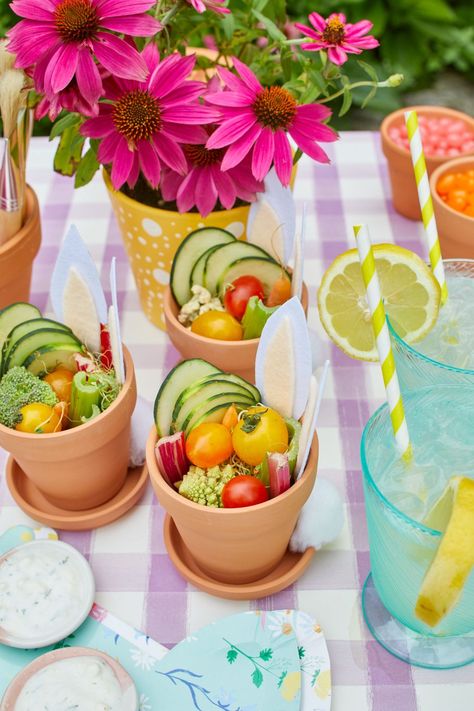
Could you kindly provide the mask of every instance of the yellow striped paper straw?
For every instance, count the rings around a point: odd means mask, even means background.
[[[392,425],[396,441],[403,458],[409,459],[412,453],[407,424],[393,355],[380,286],[376,269],[374,256],[367,226],[363,225],[358,225],[353,228],[356,239],[369,308],[371,315],[374,332],[390,413]]]
[[[405,118],[410,146],[410,150],[413,164],[424,228],[428,243],[430,261],[433,272],[441,288],[441,304],[445,303],[448,293],[438,234],[430,188],[418,119],[416,111],[405,111]]]

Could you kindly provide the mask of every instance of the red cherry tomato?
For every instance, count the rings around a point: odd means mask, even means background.
[[[256,296],[263,300],[264,298],[264,290],[261,281],[256,277],[249,275],[244,275],[234,280],[226,289],[224,299],[224,305],[228,312],[232,314],[239,321],[243,318],[248,302],[251,297]]]
[[[238,475],[229,481],[224,487],[222,493],[222,501],[224,508],[236,508],[252,506],[258,504],[263,503],[269,499],[269,497],[265,486],[260,479],[249,475]]]

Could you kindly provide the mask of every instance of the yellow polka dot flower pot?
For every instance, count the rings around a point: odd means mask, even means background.
[[[211,226],[226,229],[239,238],[244,238],[249,212],[249,204],[228,210],[212,212],[204,218],[198,213],[182,213],[156,208],[140,203],[121,192],[113,189],[108,174],[104,171],[103,175],[128,256],[144,313],[153,324],[164,330],[163,299],[169,280],[173,258],[182,240],[191,232],[202,227]]]

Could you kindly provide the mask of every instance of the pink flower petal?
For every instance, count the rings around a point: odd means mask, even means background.
[[[221,169],[224,171],[231,169],[241,162],[247,155],[257,139],[262,129],[259,124],[255,123],[244,135],[230,145],[222,161]]]
[[[44,0],[40,0],[39,2],[33,2],[30,0],[14,0],[10,5],[10,6],[14,13],[20,17],[38,21],[45,21],[54,22],[54,6],[49,2],[44,2]]]
[[[139,158],[137,152],[135,152],[132,167],[128,176],[127,183],[132,190],[134,188],[139,176],[140,172],[140,163]]]
[[[154,0],[94,0],[94,4],[97,8],[101,19],[108,17],[119,17],[144,13],[154,5]]]
[[[203,90],[203,86],[202,82],[186,81],[181,85],[165,96],[164,102],[167,107],[176,106],[182,104],[187,104],[201,97]]]
[[[237,76],[227,69],[222,67],[218,67],[217,70],[219,76],[226,86],[233,92],[243,93],[248,95],[250,100],[254,99],[257,92],[252,90]]]
[[[159,183],[160,179],[161,168],[159,159],[151,142],[147,140],[140,140],[137,145],[137,150],[142,171],[145,177],[152,187],[156,189]]]
[[[134,36],[143,36],[141,37],[153,36],[162,29],[162,25],[154,18],[149,15],[133,16],[106,18],[100,21],[101,27],[117,32],[127,34]]]
[[[269,171],[273,160],[275,147],[274,134],[270,128],[264,128],[261,131],[256,141],[253,149],[252,166],[252,173],[257,180],[263,180]]]
[[[293,161],[290,143],[284,131],[280,130],[275,133],[274,138],[275,143],[274,160],[275,169],[278,177],[284,186],[288,186],[290,181],[293,165]]]
[[[103,138],[113,132],[115,132],[114,124],[111,116],[109,114],[105,116],[101,115],[87,120],[82,124],[80,131],[82,135],[92,138],[98,139]]]
[[[204,99],[210,104],[226,107],[246,107],[252,104],[247,95],[230,91],[223,91],[217,93],[207,94]]]
[[[188,212],[195,204],[195,190],[199,174],[199,169],[193,168],[182,182],[177,194],[177,203],[179,212]]]
[[[160,159],[173,170],[184,175],[187,171],[187,165],[185,157],[181,147],[177,143],[167,136],[162,131],[153,135],[153,141],[156,151]]]
[[[218,193],[219,199],[223,206],[227,209],[231,209],[235,203],[236,197],[237,197],[235,185],[228,172],[221,171],[218,165],[215,164],[211,166],[212,177]]]
[[[194,145],[204,145],[208,138],[208,133],[200,126],[193,126],[176,124],[165,122],[163,122],[162,129],[163,133],[167,134],[171,138],[180,143],[184,143]]]
[[[200,170],[195,190],[195,197],[196,205],[201,215],[205,217],[213,210],[216,205],[218,197],[217,190],[212,177],[212,174],[209,167]]]
[[[38,62],[48,52],[55,47],[59,48],[60,42],[57,32],[52,25],[41,25],[29,20],[24,20],[20,22],[8,32],[8,49],[17,55],[15,65],[18,67],[28,67]],[[31,42],[31,37],[34,32],[35,41]]]
[[[368,20],[363,20],[353,24],[348,24],[345,29],[346,37],[349,41],[350,40],[361,37],[361,36],[366,34],[373,28],[373,23]]]
[[[79,52],[76,43],[68,43],[60,46],[51,58],[45,73],[45,86],[46,94],[54,94],[65,88],[69,83],[75,74],[78,61]]]
[[[208,107],[202,106],[198,104],[192,104],[185,106],[181,105],[164,108],[162,112],[162,119],[165,121],[169,121],[174,123],[191,124],[208,124],[217,121],[220,117],[218,112]]]
[[[163,168],[160,186],[160,190],[164,200],[167,202],[175,201],[176,199],[179,188],[183,180],[183,176],[167,168]]]
[[[148,72],[145,62],[137,50],[132,47],[126,42],[115,35],[99,32],[93,43],[94,52],[99,62],[113,75],[127,79],[133,79],[141,81],[146,79]]]
[[[257,123],[257,118],[254,116],[250,117],[249,115],[245,114],[224,122],[210,137],[206,145],[207,148],[222,148],[235,142]]]
[[[346,53],[341,47],[338,46],[334,47],[330,47],[328,50],[328,58],[333,64],[340,65],[344,64],[348,58]]]
[[[232,61],[235,68],[239,74],[251,91],[257,93],[262,90],[262,86],[254,73],[250,69],[247,65],[240,61],[237,57],[233,57]]]
[[[303,24],[299,23],[295,23],[295,27],[303,33],[304,35],[319,41],[321,40],[321,32],[313,30],[313,29]]]
[[[320,104],[314,104],[304,104],[297,107],[297,115],[307,119],[320,122],[330,117],[332,112],[327,106]]]
[[[313,27],[320,32],[324,31],[326,27],[326,21],[320,14],[316,12],[312,12],[308,17],[309,20]]]
[[[145,47],[142,53],[142,56],[144,59],[150,74],[153,72],[160,59],[159,51],[157,45],[153,42],[149,42]]]
[[[290,134],[302,151],[316,161],[322,163],[330,163],[330,159],[323,149],[294,128],[290,129]]]
[[[338,135],[333,129],[325,125],[297,115],[292,125],[297,130],[311,139],[322,142],[333,142],[338,140]]]
[[[95,104],[101,96],[102,90],[102,83],[100,75],[96,65],[92,57],[88,48],[84,48],[79,51],[78,61],[76,73],[76,79],[79,90],[86,101],[90,104]]]
[[[114,132],[107,135],[101,142],[99,146],[98,153],[98,160],[103,164],[107,164],[111,163],[114,158],[116,151],[118,147],[122,141],[122,136],[119,134]],[[84,123],[83,128],[86,125]]]
[[[328,46],[327,43],[319,42],[312,42],[310,43],[303,43],[301,46],[302,49],[306,51],[319,51],[322,49],[327,49]]]
[[[191,55],[186,57],[180,57],[173,54],[158,65],[153,73],[149,82],[149,89],[153,94],[159,98],[164,97],[181,84],[188,77],[194,66],[196,59],[195,55]]]
[[[120,137],[112,164],[111,179],[113,186],[116,190],[120,189],[127,180],[128,179],[133,166],[134,158],[134,152],[129,147],[124,137]]]
[[[368,37],[353,39],[349,41],[344,41],[341,45],[346,51],[350,51],[354,53],[357,49],[359,51],[365,49],[372,49],[379,46],[379,42],[374,38],[368,35]]]

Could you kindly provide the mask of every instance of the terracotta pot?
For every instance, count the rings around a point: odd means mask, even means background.
[[[0,309],[18,301],[29,302],[32,268],[33,261],[39,249],[41,241],[41,235],[40,212],[37,197],[31,187],[27,186],[26,194],[26,213],[24,225],[15,235],[0,247]]]
[[[147,464],[154,490],[159,502],[172,518],[184,543],[201,571],[215,580],[223,583],[240,584],[253,582],[270,573],[282,559],[286,551],[301,509],[312,491],[316,476],[319,450],[318,439],[315,435],[308,463],[300,479],[285,493],[263,504],[239,509],[220,509],[202,506],[190,501],[175,491],[163,478],[157,466],[154,451],[157,435],[153,426],[147,442]]]
[[[474,170],[474,156],[456,158],[438,167],[431,176],[430,185],[442,254],[445,259],[457,258],[474,259],[474,218],[453,209],[443,201],[436,190],[436,186],[441,177],[446,173],[457,172],[463,172],[467,170]]]
[[[119,682],[124,695],[123,711],[138,711],[138,698],[135,684],[126,670],[113,658],[101,651],[84,647],[63,647],[63,648],[46,653],[38,657],[31,662],[16,675],[6,690],[0,705],[0,711],[14,711],[19,694],[27,681],[35,674],[49,665],[58,661],[74,657],[91,656],[98,657],[107,663],[112,669]]]
[[[253,383],[255,379],[255,360],[259,342],[259,338],[237,341],[229,341],[207,338],[194,333],[189,329],[185,327],[178,321],[179,307],[173,297],[169,286],[165,289],[164,302],[164,315],[166,327],[170,340],[185,359],[192,358],[202,358],[224,371],[235,373]],[[304,283],[301,302],[306,314],[308,309],[308,290]]]
[[[404,112],[409,109],[417,111],[418,115],[429,116],[439,118],[447,117],[464,121],[469,128],[474,132],[474,119],[463,113],[446,107],[428,106],[416,106],[403,108],[388,115],[381,124],[381,129],[382,148],[388,162],[389,173],[392,191],[392,200],[395,210],[407,218],[414,220],[421,220],[421,215],[413,167],[409,150],[396,145],[389,136],[389,130],[394,126],[404,123]],[[426,157],[427,170],[429,175],[439,166],[451,160],[449,157]]]
[[[0,446],[10,452],[30,480],[52,504],[66,510],[79,511],[99,506],[114,497],[124,484],[128,469],[131,418],[137,398],[134,368],[130,353],[124,347],[126,379],[119,395],[107,410],[88,422],[72,429],[50,434],[37,434],[23,433],[0,425]]]

